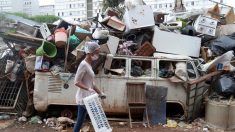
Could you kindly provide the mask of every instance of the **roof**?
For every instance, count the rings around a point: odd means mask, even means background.
[[[26,19],[22,17],[17,16],[9,14],[5,14],[5,17],[9,19],[11,19],[17,22],[19,21],[26,24],[33,26],[37,25],[38,26],[42,24],[31,20]]]

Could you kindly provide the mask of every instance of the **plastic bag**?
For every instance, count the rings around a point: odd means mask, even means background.
[[[215,85],[213,86],[215,90],[218,94],[226,97],[230,97],[231,95],[235,95],[235,80],[231,77],[227,75],[225,75],[218,77],[214,82],[213,84]]]
[[[213,42],[211,46],[211,50],[217,55],[221,55],[227,52],[227,51],[234,50],[235,50],[235,33],[231,34],[233,35],[223,36],[217,39]]]
[[[184,81],[187,81],[187,67],[185,62],[180,62],[176,63],[176,66],[175,75]]]
[[[216,66],[220,63],[224,65],[222,66],[226,66],[230,68],[230,71],[235,71],[235,67],[233,67],[230,63],[231,60],[234,56],[234,52],[232,51],[228,51],[228,52],[216,58],[212,61],[201,66],[202,67],[202,71],[206,71],[210,70],[213,66]]]

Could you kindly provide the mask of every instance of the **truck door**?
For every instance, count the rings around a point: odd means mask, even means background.
[[[119,113],[125,113],[126,111],[125,107],[126,107],[126,100],[125,86],[128,79],[128,58],[126,57],[114,57],[112,60],[111,67],[108,69],[104,68],[99,76],[100,80],[100,87],[103,92],[107,95],[107,97],[104,101],[103,99],[103,107],[105,111],[106,112],[114,113],[112,112]]]

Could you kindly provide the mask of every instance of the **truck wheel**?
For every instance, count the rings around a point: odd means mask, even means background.
[[[62,118],[63,117],[67,117],[71,119],[74,117],[72,116],[74,116],[72,111],[68,109],[64,109],[61,113]]]

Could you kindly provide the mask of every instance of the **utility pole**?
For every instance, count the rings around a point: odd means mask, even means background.
[[[179,12],[185,12],[186,10],[185,6],[184,8],[183,0],[175,0],[175,3],[174,12],[178,13]]]

